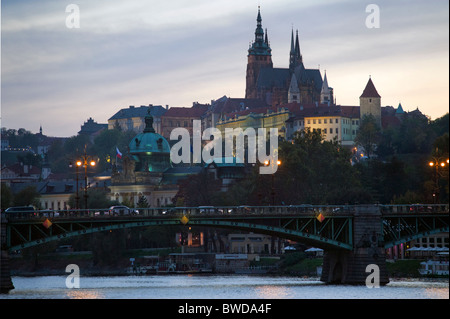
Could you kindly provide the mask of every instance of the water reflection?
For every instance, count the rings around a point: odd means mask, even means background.
[[[106,297],[98,291],[93,290],[75,289],[68,289],[66,293],[67,298],[72,299],[103,299]]]
[[[288,288],[286,287],[274,286],[264,285],[266,286],[257,287],[255,290],[257,297],[257,298],[268,299],[277,299],[290,298],[290,292]]]

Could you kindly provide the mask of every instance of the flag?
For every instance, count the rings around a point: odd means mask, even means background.
[[[319,222],[323,222],[323,221],[325,218],[322,213],[318,213],[320,214],[316,217]]]
[[[122,154],[116,146],[117,157],[121,159],[122,158]]]
[[[43,223],[43,226],[48,229],[50,226],[51,228],[52,223],[47,217],[46,219]]]

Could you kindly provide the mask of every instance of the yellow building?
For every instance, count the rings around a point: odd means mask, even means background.
[[[290,116],[290,112],[288,108],[280,107],[263,107],[235,112],[224,115],[217,122],[216,126],[221,132],[223,137],[225,134],[225,128],[240,128],[243,130],[250,128],[254,128],[257,134],[257,128],[265,128],[267,133],[270,128],[278,128],[278,135],[283,138],[286,138],[286,122]]]

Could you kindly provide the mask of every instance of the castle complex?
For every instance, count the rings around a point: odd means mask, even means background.
[[[294,102],[310,104],[313,103],[333,103],[333,90],[328,85],[326,75],[323,81],[319,69],[305,69],[299,43],[298,31],[297,30],[294,45],[294,33],[292,29],[291,38],[291,46],[289,56],[289,68],[273,68],[271,49],[269,44],[267,32],[265,34],[262,25],[262,17],[258,8],[257,25],[255,32],[255,38],[248,51],[248,60],[246,78],[246,85],[245,98],[258,98],[273,106]]]

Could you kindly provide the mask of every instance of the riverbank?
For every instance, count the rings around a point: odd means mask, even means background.
[[[11,276],[42,276],[67,275],[65,270],[68,264],[76,264],[80,269],[80,273],[84,276],[120,276],[129,275],[129,269],[130,265],[129,257],[125,257],[119,260],[113,265],[94,265],[93,257],[91,253],[88,252],[84,253],[50,254],[34,257],[12,256],[10,260]],[[295,254],[287,254],[278,258],[260,258],[259,261],[251,261],[248,269],[270,269],[267,274],[274,275],[306,277],[320,277],[320,272],[318,273],[323,262],[322,258],[312,258],[300,253]],[[425,278],[418,273],[421,260],[398,260],[396,261],[387,263],[388,274],[390,278]],[[213,270],[215,274],[221,274],[217,270]],[[245,274],[251,274],[251,271],[246,271]]]

